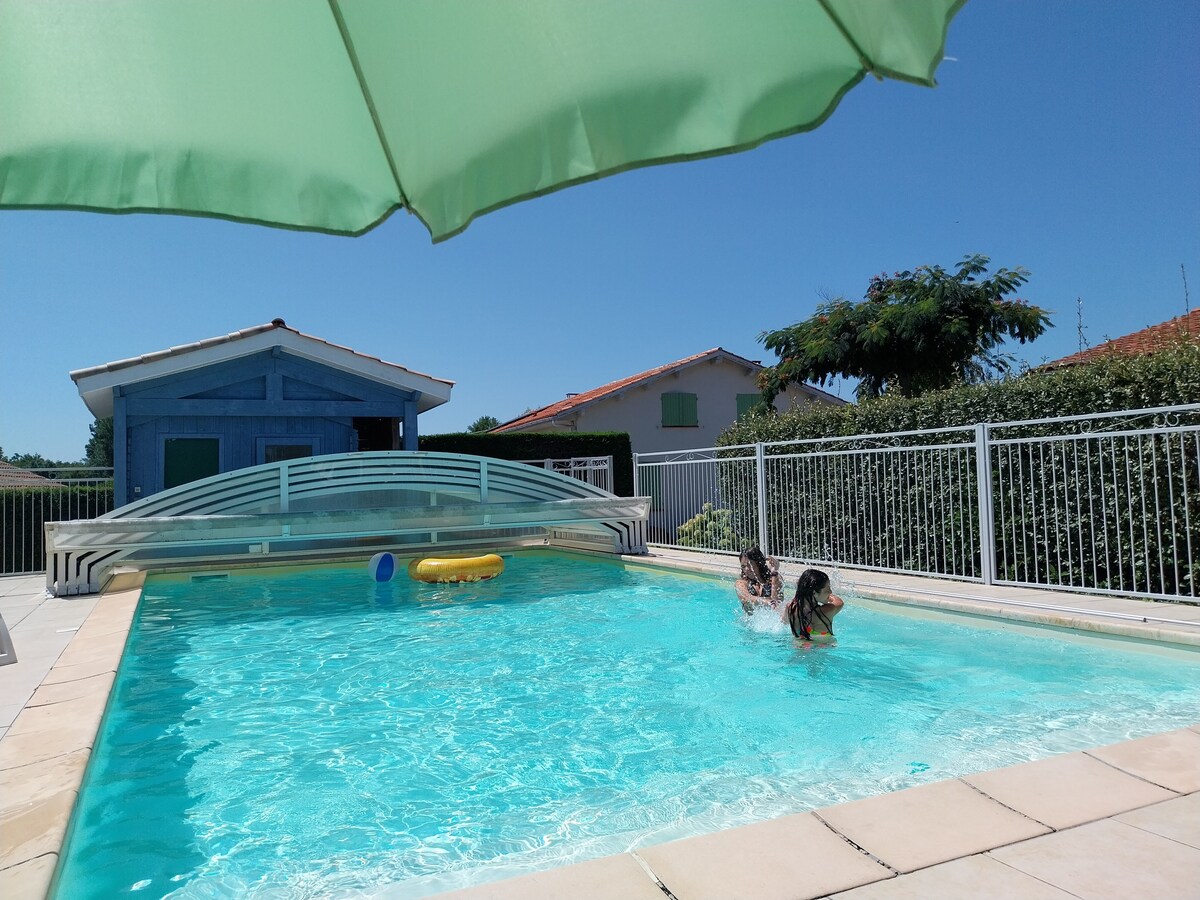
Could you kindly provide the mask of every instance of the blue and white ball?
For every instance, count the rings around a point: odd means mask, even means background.
[[[396,563],[394,555],[389,552],[382,552],[374,555],[369,561],[368,570],[371,577],[375,582],[387,582],[391,580],[396,570]]]

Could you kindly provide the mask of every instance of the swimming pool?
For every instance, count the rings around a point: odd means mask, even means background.
[[[342,896],[415,896],[1193,723],[1200,700],[1200,656],[1138,651],[1110,642],[1073,642],[1004,623],[985,627],[893,614],[852,602],[838,620],[840,647],[800,651],[768,613],[745,619],[728,583],[560,554],[514,554],[502,578],[474,585],[374,584],[361,566],[189,581],[178,578],[149,579],[66,844],[56,887],[57,897]]]

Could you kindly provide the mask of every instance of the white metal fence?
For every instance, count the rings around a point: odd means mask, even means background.
[[[697,449],[635,455],[635,493],[652,496],[649,543],[730,553],[755,543],[782,559],[866,569],[939,575],[975,581],[1170,599],[1200,599],[1200,404],[932,430]]]
[[[610,493],[613,493],[613,456],[581,457],[566,459],[520,460],[519,462],[536,466],[583,481]]]
[[[43,526],[45,522],[66,519],[91,519],[113,509],[112,468],[59,467],[55,468],[21,469],[7,468],[0,473],[0,574],[32,574],[44,571],[44,543]]]

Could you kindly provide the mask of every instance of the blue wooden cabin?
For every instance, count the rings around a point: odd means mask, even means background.
[[[415,372],[302,333],[276,318],[272,323],[134,358],[70,372],[84,401],[96,418],[113,417],[115,500],[121,505],[200,478],[284,459],[357,451],[417,449],[417,415],[448,401],[454,382]]]

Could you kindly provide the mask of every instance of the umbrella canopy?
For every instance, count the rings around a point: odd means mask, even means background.
[[[63,208],[196,214],[345,234],[362,233],[402,206],[421,218],[437,241],[452,236],[485,211],[632,167],[736,151],[819,125],[866,72],[932,86],[949,22],[963,0],[474,0],[0,0],[0,208]]]

